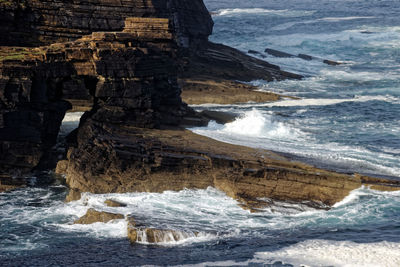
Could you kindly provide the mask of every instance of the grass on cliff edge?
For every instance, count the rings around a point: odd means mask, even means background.
[[[29,57],[34,57],[42,54],[42,52],[40,51],[28,48],[15,48],[5,47],[1,47],[0,50],[0,63],[1,61],[12,60],[23,60]]]

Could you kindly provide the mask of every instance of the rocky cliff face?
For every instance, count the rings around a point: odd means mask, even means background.
[[[186,109],[180,98],[180,89],[177,85],[175,59],[176,47],[168,19],[133,18],[127,21],[127,27],[124,32],[95,33],[71,43],[60,43],[40,48],[9,51],[0,63],[0,128],[1,170],[8,173],[10,169],[29,170],[39,165],[44,153],[55,144],[60,125],[65,113],[72,106],[63,98],[71,92],[82,92],[91,95],[95,100],[94,107],[88,115],[94,120],[117,123],[126,123],[132,126],[154,128],[163,125],[178,125]]]
[[[126,1],[114,0],[90,0],[86,1],[74,0],[65,1],[55,0],[21,0],[19,1],[0,1],[0,8],[0,45],[27,46],[36,46],[75,40],[92,32],[111,31],[121,31],[124,27],[124,22],[127,17],[153,17],[170,19],[173,28],[176,33],[175,38],[178,44],[184,47],[192,46],[207,40],[212,31],[213,22],[202,0],[130,0]]]
[[[278,200],[301,202],[323,208],[343,199],[350,191],[366,183],[385,190],[398,189],[399,184],[391,181],[332,173],[289,161],[273,153],[226,144],[193,134],[179,127],[184,123],[196,121],[196,114],[181,101],[178,80],[178,62],[183,69],[182,80],[199,78],[211,80],[217,77],[224,79],[250,79],[260,76],[266,80],[301,77],[283,72],[277,67],[246,56],[236,50],[204,42],[211,30],[212,23],[201,1],[172,0],[168,1],[27,1],[1,1],[1,30],[4,37],[6,31],[10,32],[4,43],[36,44],[47,43],[57,40],[66,41],[36,48],[1,47],[0,59],[0,191],[13,188],[12,180],[5,175],[31,170],[44,164],[49,151],[55,143],[61,121],[72,100],[93,102],[93,107],[82,117],[78,131],[71,135],[67,161],[61,164],[67,176],[67,182],[71,189],[71,198],[84,191],[99,193],[142,191],[156,192],[214,186],[243,202],[244,206],[254,209]],[[177,42],[183,47],[203,42],[202,49],[179,49]],[[120,19],[128,14],[139,14],[125,20],[124,30]],[[95,32],[73,41],[85,33],[105,28],[108,32]],[[162,18],[148,18],[160,13]]]

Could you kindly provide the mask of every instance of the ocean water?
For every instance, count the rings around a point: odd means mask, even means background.
[[[299,205],[279,203],[260,213],[251,213],[240,208],[234,200],[215,189],[199,190],[184,190],[180,192],[115,194],[101,195],[85,194],[81,200],[68,203],[63,202],[68,189],[61,183],[49,186],[21,189],[8,193],[0,193],[0,266],[122,266],[153,265],[188,266],[400,266],[400,192],[380,192],[365,188],[356,189],[348,197],[328,211],[315,210]],[[222,141],[278,151],[318,166],[345,172],[356,172],[400,179],[400,28],[400,6],[398,1],[380,0],[290,0],[286,1],[268,0],[239,1],[235,0],[205,0],[215,22],[214,33],[210,40],[235,47],[245,52],[250,49],[263,52],[266,47],[294,54],[301,53],[346,63],[338,66],[328,66],[317,60],[307,61],[296,58],[276,58],[265,54],[265,60],[278,65],[285,70],[305,75],[303,81],[279,81],[268,83],[261,80],[253,81],[260,89],[300,98],[296,100],[286,98],[274,103],[230,105],[203,105],[193,107],[199,110],[209,109],[233,112],[241,116],[235,121],[225,126],[212,122],[206,127],[192,129],[193,131]],[[154,228],[177,230],[188,233],[183,240],[154,245],[143,242],[131,245],[127,239],[125,219],[83,226],[73,225],[73,221],[84,214],[90,208],[134,216],[138,223]],[[64,121],[62,132],[67,133],[76,127],[81,114],[69,114]],[[103,201],[110,198],[126,203],[126,208],[107,208]]]

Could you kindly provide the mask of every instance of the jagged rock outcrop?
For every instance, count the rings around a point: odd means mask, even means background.
[[[97,210],[90,208],[92,209],[88,209],[87,213],[83,216],[74,222],[74,224],[90,224],[98,222],[106,223],[110,221],[120,219],[124,219],[124,215],[101,211],[97,211]]]
[[[85,90],[96,100],[95,107],[86,116],[116,123],[125,123],[138,127],[159,127],[161,123],[165,125],[179,125],[183,115],[189,110],[181,101],[179,87],[176,80],[175,54],[176,46],[171,33],[169,19],[148,19],[136,18],[129,21],[127,29],[123,32],[95,33],[71,43],[62,43],[31,49],[25,48],[21,51],[14,49],[1,59],[0,66],[0,170],[6,174],[13,170],[28,171],[39,165],[47,151],[55,144],[60,125],[66,111],[71,107],[70,103],[64,100],[65,91]],[[150,30],[158,27],[157,31]],[[133,27],[136,22],[138,27]]]
[[[89,0],[85,1],[77,0],[66,1],[54,0],[16,0],[12,1],[0,1],[0,41],[0,45],[17,46],[35,46],[46,45],[58,42],[72,41],[93,32],[116,31],[122,31],[125,19],[129,17],[145,17],[166,18],[170,19],[172,26],[176,33],[175,35],[177,43],[183,47],[194,46],[207,40],[212,31],[213,21],[202,0]]]
[[[226,144],[200,136],[185,130],[174,129],[166,130],[146,129],[100,122],[88,119],[79,131],[77,147],[71,149],[67,174],[67,182],[71,188],[81,192],[89,191],[93,193],[151,192],[162,192],[166,190],[181,190],[185,188],[195,188],[204,189],[212,185],[243,203],[252,210],[267,205],[268,201],[259,200],[265,197],[276,200],[300,202],[314,207],[325,208],[343,199],[352,190],[364,185],[378,185],[385,190],[398,190],[400,185],[398,182],[376,179],[372,178],[368,180],[360,177],[329,172],[303,164],[290,161],[282,157],[267,151]]]
[[[62,67],[56,62],[49,63],[48,67],[44,68],[38,64],[43,56],[39,50],[29,50],[25,49],[13,58],[8,54],[10,58],[0,62],[0,168],[3,173],[9,173],[14,169],[18,169],[17,173],[30,170],[38,165],[45,151],[49,150],[56,142],[57,137],[60,125],[65,113],[71,106],[68,102],[64,101],[58,96],[57,83],[62,80],[65,76],[73,74],[70,69]],[[26,56],[26,60],[20,59]],[[19,53],[19,51],[14,51],[14,53]]]

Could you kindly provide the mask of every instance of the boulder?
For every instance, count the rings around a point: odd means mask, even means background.
[[[232,122],[238,117],[238,115],[228,112],[213,111],[207,110],[205,110],[201,112],[200,111],[200,115],[205,117],[211,120],[213,120],[220,124],[224,124]]]
[[[74,224],[90,224],[98,222],[106,223],[112,220],[123,219],[124,219],[124,215],[120,214],[116,214],[102,211],[98,211],[94,209],[90,208],[84,216],[75,221],[74,220]]]
[[[174,230],[163,230],[151,228],[136,227],[136,223],[133,218],[129,218],[127,227],[128,237],[131,243],[136,243],[138,242],[155,244],[160,243],[165,243],[181,241],[190,238],[198,236],[198,232],[194,232]]]

